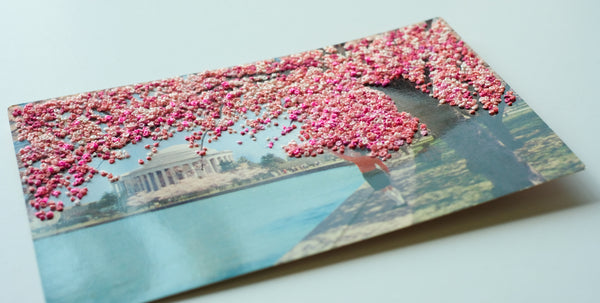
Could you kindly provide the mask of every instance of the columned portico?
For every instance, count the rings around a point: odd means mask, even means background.
[[[221,163],[226,162],[234,161],[231,151],[217,151],[209,149],[204,157],[198,156],[193,149],[191,149],[186,145],[177,145],[165,149],[159,152],[153,159],[143,166],[138,169],[122,175],[119,181],[114,183],[115,190],[119,196],[125,195],[129,196],[134,195],[140,192],[150,192],[157,191],[180,182],[187,179],[196,179],[221,172]]]

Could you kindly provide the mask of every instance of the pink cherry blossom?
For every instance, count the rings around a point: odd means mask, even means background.
[[[143,146],[150,151],[145,160],[149,162],[158,150],[160,140],[168,140],[177,132],[192,131],[185,139],[201,158],[207,154],[204,144],[222,139],[226,135],[247,135],[256,140],[255,135],[269,126],[279,128],[282,136],[289,140],[283,147],[290,157],[316,156],[328,148],[342,152],[347,148],[366,148],[375,156],[387,159],[392,156],[389,152],[412,142],[416,134],[428,135],[427,127],[409,113],[399,112],[392,98],[368,86],[384,86],[396,79],[403,78],[413,83],[416,89],[437,99],[439,103],[457,106],[472,114],[481,108],[494,116],[502,99],[509,106],[517,99],[512,91],[506,92],[504,84],[443,20],[435,19],[382,34],[346,43],[340,47],[328,47],[270,60],[177,77],[85,93],[12,107],[10,111],[19,141],[27,141],[28,145],[18,151],[25,191],[33,196],[31,206],[39,210],[36,215],[41,221],[54,217],[43,212],[46,207],[61,212],[64,203],[52,201],[64,188],[72,201],[79,201],[88,193],[84,184],[99,175],[113,182],[119,179],[107,171],[98,172],[91,164],[94,158],[105,160],[112,164],[129,156],[123,148],[146,139],[156,142]],[[233,128],[238,123],[243,125],[240,132]],[[274,137],[265,148],[273,148]],[[139,159],[138,164],[143,165],[145,159]]]

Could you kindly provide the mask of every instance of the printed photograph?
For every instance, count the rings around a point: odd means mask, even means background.
[[[23,188],[26,204],[44,292],[48,302],[115,301],[125,302],[154,300],[368,239],[477,205],[584,169],[583,164],[537,114],[440,17],[399,29],[319,49],[238,66],[12,106],[8,111]]]

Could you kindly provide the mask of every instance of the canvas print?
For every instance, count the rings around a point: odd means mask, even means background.
[[[118,301],[123,302],[151,300],[319,253],[399,229],[489,201],[583,169],[583,164],[536,114],[440,17],[409,26],[353,41],[250,64],[12,106],[8,109],[25,200],[15,203],[26,203],[43,287],[48,302]]]

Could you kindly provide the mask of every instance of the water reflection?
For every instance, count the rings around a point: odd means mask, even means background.
[[[295,245],[349,196],[364,182],[355,167],[347,166],[291,178],[177,206],[71,232],[36,240],[35,247],[47,302],[111,302],[118,301],[127,302],[144,301],[165,296],[270,266]]]

